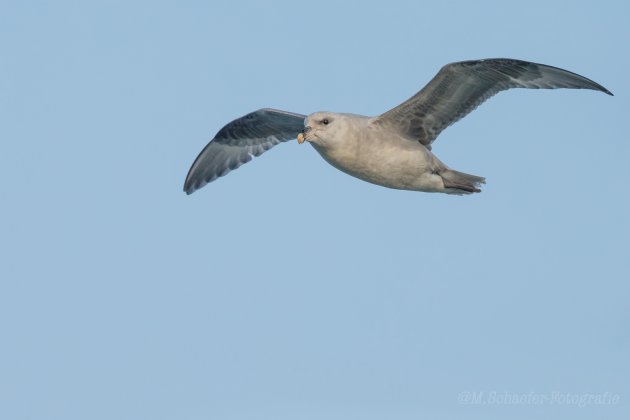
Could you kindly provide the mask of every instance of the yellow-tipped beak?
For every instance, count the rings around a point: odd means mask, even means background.
[[[297,140],[299,144],[302,144],[305,140],[304,135],[303,133],[299,133],[297,137]]]

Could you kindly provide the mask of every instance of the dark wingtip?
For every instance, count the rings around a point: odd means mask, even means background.
[[[583,86],[586,88],[594,90],[597,90],[607,94],[607,95],[614,96],[613,93],[600,84],[595,82],[592,80],[582,77],[584,76],[579,76],[589,81],[588,86]]]
[[[190,195],[192,194],[199,189],[200,189],[200,186],[197,186],[193,184],[194,185],[191,185],[185,186],[183,190],[186,194],[186,195]]]
[[[587,79],[591,84],[590,88],[594,90],[598,90],[602,92],[608,94],[606,95],[614,96],[613,93],[600,84],[593,81],[589,79]]]
[[[194,184],[193,186],[188,178],[187,178],[184,185],[183,190],[186,194],[186,195],[190,195],[194,192],[195,192],[197,188],[194,187]]]

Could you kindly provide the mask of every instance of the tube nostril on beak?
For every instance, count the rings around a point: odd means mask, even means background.
[[[305,136],[311,129],[311,127],[309,126],[305,126],[298,135],[297,138],[299,144],[301,144],[306,140]]]

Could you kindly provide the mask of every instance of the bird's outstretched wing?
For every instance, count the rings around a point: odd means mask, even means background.
[[[184,184],[184,191],[189,194],[244,164],[278,144],[295,138],[304,127],[305,115],[278,110],[266,108],[248,114],[229,123],[222,128],[200,153],[190,168]]]
[[[595,82],[577,74],[555,67],[513,59],[504,58],[457,62],[445,65],[429,83],[413,97],[396,107],[375,118],[375,122],[388,125],[405,136],[416,140],[429,147],[442,130],[465,116],[486,100],[501,91],[513,88],[552,89],[557,88],[594,89],[613,95],[607,89]]]

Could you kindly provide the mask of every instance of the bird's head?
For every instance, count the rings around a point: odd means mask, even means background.
[[[344,115],[328,112],[317,112],[308,116],[305,120],[305,126],[302,132],[298,136],[298,141],[300,144],[306,141],[318,146],[330,146],[336,139],[340,139],[344,126],[343,121]]]

